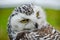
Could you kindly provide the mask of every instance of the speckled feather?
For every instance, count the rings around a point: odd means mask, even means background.
[[[16,10],[14,11],[18,12],[28,15],[30,15],[34,12],[33,9],[29,3],[29,5],[27,4],[16,8]]]
[[[60,40],[60,33],[54,29],[54,28],[49,25],[46,25],[49,27],[45,27],[40,29],[35,29],[31,31],[26,31],[28,32],[24,31],[22,32],[17,34],[16,39],[17,40]]]

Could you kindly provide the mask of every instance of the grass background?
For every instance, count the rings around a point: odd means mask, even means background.
[[[7,26],[8,18],[14,8],[0,8],[0,40],[9,40],[8,37],[7,30]],[[47,21],[53,26],[54,26],[54,28],[60,31],[60,10],[49,9],[47,8],[45,9],[47,17]]]

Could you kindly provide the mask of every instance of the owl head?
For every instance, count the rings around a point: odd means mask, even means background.
[[[21,5],[21,6],[14,9],[10,17],[10,23],[12,27],[13,30],[17,30],[20,31],[18,30],[31,29],[38,28],[43,27],[41,26],[46,24],[45,20],[46,22],[46,18],[45,13],[41,7],[39,6],[34,5],[30,4],[24,4],[26,5]]]

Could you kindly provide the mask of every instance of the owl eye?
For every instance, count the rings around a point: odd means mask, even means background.
[[[29,21],[29,19],[24,19],[19,22],[24,23],[30,22]]]
[[[38,19],[42,18],[38,16],[40,16],[39,11],[36,13],[37,20]]]
[[[36,14],[36,17],[39,18],[38,15],[39,17],[39,10]]]
[[[39,10],[36,14],[36,17],[40,16],[39,15]]]

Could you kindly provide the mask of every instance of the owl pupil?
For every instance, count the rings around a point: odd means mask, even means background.
[[[28,21],[29,21],[29,19],[25,19]]]

